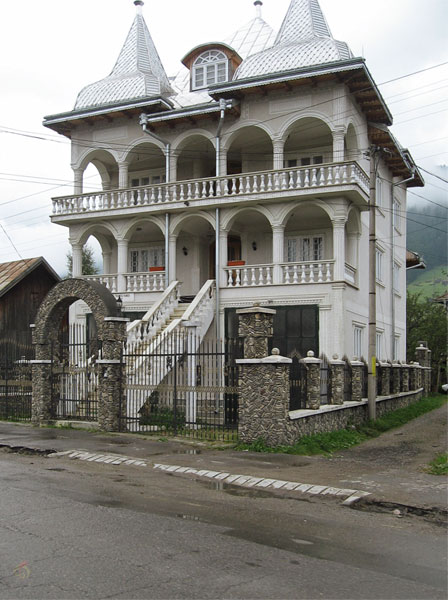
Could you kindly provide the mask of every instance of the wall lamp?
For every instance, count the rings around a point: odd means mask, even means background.
[[[256,251],[257,249],[257,242],[255,241],[252,242],[252,247],[253,251]]]
[[[116,300],[118,315],[121,315],[122,311],[123,301],[120,295]]]
[[[187,256],[188,254],[188,249],[185,245],[182,249],[184,255]]]

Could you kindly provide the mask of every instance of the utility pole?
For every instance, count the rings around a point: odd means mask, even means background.
[[[376,146],[370,146],[370,188],[369,211],[369,318],[368,341],[368,411],[370,420],[376,419],[376,397],[377,393],[376,384],[376,184],[377,166],[376,157],[380,149]]]

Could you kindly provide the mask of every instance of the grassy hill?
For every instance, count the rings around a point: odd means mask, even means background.
[[[448,288],[448,267],[444,266],[438,266],[428,270],[414,270],[413,273],[418,273],[413,280],[414,281],[408,283],[407,290],[412,293],[416,293],[420,294],[422,298],[431,298],[439,296],[446,292]]]

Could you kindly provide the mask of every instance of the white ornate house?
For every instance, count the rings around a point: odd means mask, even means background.
[[[46,117],[43,124],[71,139],[75,194],[53,199],[52,221],[68,228],[73,252],[73,276],[81,276],[82,246],[93,235],[102,247],[103,273],[95,277],[123,300],[125,313],[147,324],[153,315],[151,335],[163,324],[202,323],[202,336],[212,322],[218,335],[235,335],[234,310],[257,302],[277,309],[274,340],[284,353],[314,351],[349,356],[367,356],[369,197],[370,146],[383,148],[377,171],[377,356],[382,359],[405,359],[405,235],[406,187],[424,185],[412,159],[388,131],[393,119],[362,58],[355,58],[346,43],[333,39],[317,0],[292,0],[278,34],[261,17],[261,0],[255,2],[256,17],[223,42],[201,42],[182,58],[183,67],[175,78],[167,76],[142,15],[143,1],[135,0],[137,13],[111,75],[82,89],[72,111]],[[89,164],[95,165],[102,179],[102,190],[83,194],[83,173]]]

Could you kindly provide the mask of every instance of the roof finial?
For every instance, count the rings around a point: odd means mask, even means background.
[[[144,4],[143,0],[134,0],[134,5],[136,6],[137,10],[137,14],[142,14],[142,8]]]
[[[260,0],[256,0],[254,3],[254,5],[256,8],[257,18],[261,18],[262,17],[261,12],[261,8],[263,4],[264,3]]]

